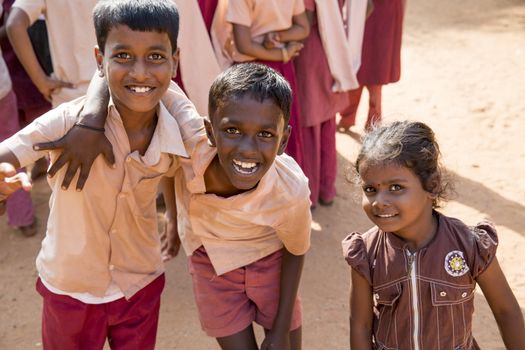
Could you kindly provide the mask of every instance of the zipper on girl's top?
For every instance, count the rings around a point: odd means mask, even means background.
[[[408,249],[406,251],[408,258],[408,277],[410,278],[411,294],[412,296],[411,300],[412,304],[412,309],[414,324],[413,332],[412,336],[414,345],[414,350],[419,350],[419,336],[418,338],[419,330],[419,304],[418,297],[416,276],[417,266],[417,252],[411,253]]]

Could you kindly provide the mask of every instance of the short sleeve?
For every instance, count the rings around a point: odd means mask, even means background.
[[[348,264],[368,281],[369,284],[372,285],[371,276],[371,271],[369,263],[367,256],[366,247],[365,243],[361,234],[357,232],[353,232],[346,237],[342,242],[343,254]]]
[[[474,251],[472,267],[472,274],[474,278],[476,278],[483,273],[492,262],[496,254],[498,243],[498,239],[496,229],[492,223],[485,221],[469,228],[474,238]]]
[[[294,255],[302,255],[306,253],[310,247],[311,223],[310,201],[307,197],[306,199],[286,210],[286,215],[281,216],[281,222],[276,227],[277,235],[287,250]]]
[[[46,7],[44,0],[16,0],[11,7],[15,8],[16,7],[24,11],[28,16],[30,20],[30,23],[34,23],[38,19],[40,15],[44,14]]]
[[[250,5],[251,1],[249,0],[229,0],[228,3],[226,13],[226,21],[231,23],[243,25],[248,27],[252,27],[252,18],[250,9]]]
[[[295,16],[305,12],[305,2],[302,0],[295,0],[293,11],[293,15]]]
[[[54,141],[61,138],[73,125],[75,121],[74,115],[68,117],[68,110],[63,105],[48,112],[42,116],[36,119],[30,124],[3,142],[2,144],[8,148],[17,158],[22,167],[26,166],[34,162],[40,158],[46,155],[46,151],[33,151],[33,145],[37,143]]]

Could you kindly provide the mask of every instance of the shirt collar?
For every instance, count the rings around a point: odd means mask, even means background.
[[[157,125],[152,138],[145,155],[140,158],[148,164],[157,164],[160,158],[160,153],[167,153],[183,157],[188,158],[189,156],[184,146],[183,140],[180,132],[180,128],[176,120],[168,111],[162,101],[159,101],[156,110],[158,118]],[[113,100],[110,95],[108,106],[108,115],[118,117],[120,120],[120,115],[117,110]]]

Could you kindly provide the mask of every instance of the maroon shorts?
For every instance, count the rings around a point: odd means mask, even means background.
[[[248,265],[217,276],[204,248],[200,247],[189,258],[189,269],[192,276],[194,293],[202,328],[210,337],[223,337],[233,335],[243,330],[255,321],[266,329],[271,329],[278,310],[280,286],[280,276],[282,257],[282,249]],[[295,302],[290,330],[300,328],[302,321],[302,310],[300,298],[298,295]]]
[[[42,283],[40,279],[37,280],[36,288],[43,298],[42,335],[44,349],[69,349],[102,350],[107,337],[111,348],[121,350],[154,349],[155,345],[160,305],[160,298],[165,282],[164,273],[138,292],[129,300],[123,298],[104,304],[87,304],[68,296],[55,294],[49,291]]]

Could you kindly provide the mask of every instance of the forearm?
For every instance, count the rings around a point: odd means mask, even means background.
[[[280,292],[279,305],[277,315],[273,325],[273,329],[283,332],[288,332],[290,327],[294,307],[304,262],[304,255],[297,256],[290,253],[284,247],[283,252],[280,282]]]
[[[277,32],[279,36],[281,42],[300,41],[308,37],[310,30],[310,23],[307,16],[306,11],[301,14],[293,17],[293,23],[291,27],[285,30]]]
[[[507,312],[499,314],[497,313],[494,314],[503,340],[506,347],[506,349],[513,350],[523,349],[523,344],[525,344],[525,328],[524,319],[519,306],[516,301],[516,307],[512,309]]]
[[[279,48],[274,48],[266,49],[263,45],[252,40],[250,32],[250,28],[242,25],[237,24],[233,24],[233,33],[236,47],[238,51],[242,54],[254,57],[258,59],[264,60],[275,61],[283,61],[284,58],[282,50]]]
[[[164,198],[165,205],[166,207],[166,211],[165,216],[171,220],[176,220],[177,216],[176,204],[176,200],[174,188],[174,177],[164,177],[161,181],[160,186],[160,190]]]
[[[31,24],[28,15],[22,10],[17,8],[13,8],[10,15],[7,20],[6,27],[7,35],[18,59],[35,85],[40,85],[42,81],[46,79],[46,74],[41,67],[39,63],[31,43],[27,30]]]
[[[83,124],[95,127],[102,128],[104,127],[107,116],[107,110],[110,96],[106,80],[97,74],[95,74],[91,80],[86,95],[86,102],[78,120]]]
[[[372,336],[369,328],[363,327],[359,327],[353,323],[351,319],[350,324],[351,324],[350,331],[350,348],[353,349],[368,350],[372,350]]]

